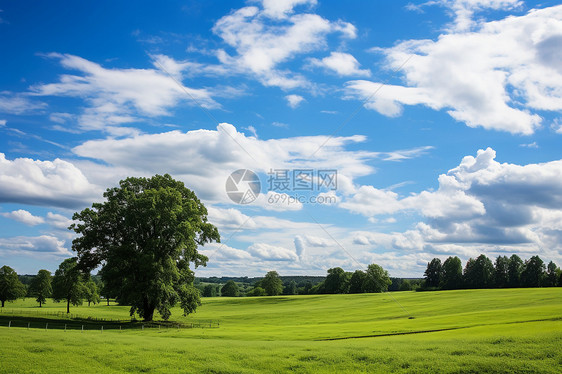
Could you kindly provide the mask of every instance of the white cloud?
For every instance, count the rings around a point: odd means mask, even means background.
[[[342,21],[331,22],[315,14],[293,14],[293,7],[301,3],[314,3],[310,1],[289,1],[275,2],[265,1],[263,10],[257,7],[245,7],[237,10],[217,21],[213,28],[213,32],[223,39],[225,43],[236,50],[236,54],[230,55],[223,49],[217,50],[217,57],[223,66],[228,66],[230,71],[234,71],[251,75],[267,86],[274,86],[286,89],[309,86],[309,82],[302,76],[280,68],[279,65],[292,59],[298,55],[326,47],[328,34],[338,33],[347,38],[356,38],[355,26]]]
[[[62,215],[50,212],[48,212],[46,218],[46,222],[53,227],[60,230],[65,230],[65,232],[68,228],[73,222],[72,220]]]
[[[539,148],[538,144],[535,142],[531,142],[533,143],[526,143],[520,144],[520,147],[531,148]]]
[[[286,248],[272,245],[264,243],[254,243],[247,249],[251,254],[263,260],[270,261],[297,261],[298,259],[296,252]]]
[[[0,127],[4,127],[6,125],[7,121],[5,120],[0,120]]]
[[[38,102],[31,100],[23,94],[16,94],[6,91],[2,91],[0,94],[0,112],[18,115],[32,113],[45,108],[47,104]]]
[[[424,218],[414,229],[401,233],[379,233],[355,232],[352,237],[353,244],[383,249],[393,249],[437,254],[456,253],[467,257],[480,253],[539,253],[553,259],[560,258],[562,231],[562,184],[562,160],[538,164],[519,165],[497,162],[495,151],[489,148],[478,152],[476,157],[466,156],[459,165],[439,177],[439,188],[435,191],[425,191],[403,198],[392,192],[377,189],[371,186],[361,186],[356,194],[339,206],[345,209],[368,216],[388,214],[409,211],[417,213]]]
[[[17,221],[29,226],[33,226],[42,224],[46,221],[41,217],[32,215],[29,211],[21,209],[15,211],[9,212],[0,213],[3,216]]]
[[[9,202],[36,205],[46,205],[70,208],[83,206],[89,203],[94,199],[101,197],[101,189],[90,183],[81,171],[71,163],[58,159],[51,161],[42,161],[25,158],[17,158],[13,160],[8,160],[3,153],[0,153],[0,202]]]
[[[21,236],[5,238],[0,238],[0,252],[9,255],[33,255],[35,256],[39,254],[46,255],[71,256],[73,254],[64,246],[65,242],[53,236],[45,235],[34,237]]]
[[[562,111],[562,69],[559,64],[562,45],[562,5],[549,8],[530,11],[527,15],[490,22],[480,21],[474,32],[455,32],[443,34],[436,40],[407,40],[387,49],[379,49],[386,57],[391,69],[401,69],[404,76],[405,86],[387,85],[382,88],[379,82],[353,81],[347,83],[348,96],[364,100],[372,96],[365,106],[388,116],[399,116],[403,105],[423,105],[436,110],[446,109],[453,118],[471,127],[480,127],[520,134],[531,134],[543,123],[538,111]],[[402,66],[410,57],[411,61]]]
[[[303,5],[314,6],[317,4],[317,0],[263,0],[262,3],[264,9],[263,12],[266,16],[273,18],[280,18],[278,19],[286,18],[290,14],[294,13],[294,8],[299,5]]]
[[[200,105],[205,108],[218,108],[219,104],[212,99],[210,92],[206,89],[194,89],[182,85],[159,70],[149,69],[107,69],[98,64],[76,56],[65,54],[51,53],[49,57],[59,59],[62,66],[68,69],[79,71],[79,75],[64,74],[57,83],[39,84],[35,85],[30,88],[33,95],[42,96],[66,96],[83,98],[89,105],[78,118],[78,127],[83,130],[97,130],[116,131],[115,128],[138,120],[137,115],[148,116],[156,116],[169,115],[171,109],[181,101],[186,102],[191,105]]]
[[[351,54],[339,52],[331,52],[330,56],[321,59],[310,59],[312,65],[324,68],[332,71],[341,76],[362,76],[369,77],[371,74],[370,70],[366,69],[360,69],[360,64]]]
[[[289,107],[293,108],[294,109],[298,107],[305,99],[301,96],[293,94],[285,96],[286,101],[287,100]]]
[[[74,161],[91,180],[104,180],[103,185],[114,184],[122,177],[129,175],[144,175],[149,176],[155,173],[169,173],[175,177],[185,181],[201,198],[230,203],[225,191],[225,182],[229,174],[238,169],[249,169],[255,172],[265,174],[274,169],[296,169],[309,168],[338,170],[338,187],[345,188],[354,178],[372,173],[373,169],[367,162],[370,158],[379,157],[377,153],[358,151],[346,151],[345,146],[366,140],[363,136],[334,137],[315,154],[311,155],[327,140],[327,136],[295,137],[263,140],[246,136],[230,124],[220,124],[216,131],[198,130],[185,133],[174,131],[157,134],[140,134],[129,138],[119,139],[90,140],[72,150],[79,156],[102,161],[106,164]],[[268,202],[269,195],[261,194],[256,204],[268,209],[301,209],[302,203],[283,200],[282,196],[273,203]],[[265,186],[267,182],[264,178],[261,183]],[[111,174],[113,179],[107,179]]]

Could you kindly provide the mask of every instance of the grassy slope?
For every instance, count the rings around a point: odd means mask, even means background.
[[[424,370],[451,372],[513,371],[526,372],[560,372],[562,368],[562,289],[472,290],[419,293],[408,292],[377,295],[323,295],[268,298],[208,298],[194,317],[198,319],[220,319],[220,329],[154,330],[116,332],[47,331],[36,329],[0,328],[0,340],[11,342],[0,346],[1,372],[109,372],[113,371],[200,372],[252,372],[269,371],[332,372],[336,371],[379,372],[395,371],[416,372]],[[71,311],[78,314],[112,318],[127,318],[127,307],[101,305],[93,307],[82,306]],[[455,330],[405,335],[322,341],[328,339],[445,329]],[[37,309],[28,301],[9,304],[6,309],[17,311]],[[176,309],[172,318],[189,322],[193,317],[180,317]],[[43,310],[61,309],[63,305],[50,303]],[[409,320],[397,301],[415,318]]]

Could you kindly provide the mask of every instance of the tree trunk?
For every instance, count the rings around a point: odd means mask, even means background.
[[[88,301],[88,305],[90,308],[90,303],[92,302]]]
[[[154,311],[155,307],[149,302],[147,297],[145,296],[143,299],[143,313],[144,321],[152,321],[153,319]]]
[[[38,306],[42,307],[42,302],[40,300],[39,303],[40,305]]]
[[[67,299],[67,314],[71,313],[69,311],[70,302],[70,299]]]
[[[5,300],[1,300],[1,307],[3,308],[5,304]]]
[[[111,305],[110,304],[110,300],[108,296],[107,298],[107,306]]]

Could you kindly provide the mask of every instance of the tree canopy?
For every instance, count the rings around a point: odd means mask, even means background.
[[[261,286],[266,292],[268,296],[275,296],[281,294],[283,291],[283,284],[280,278],[279,279],[279,274],[275,271],[269,271],[261,282]]]
[[[239,296],[239,288],[235,281],[229,280],[221,289],[221,296],[230,297],[235,297]]]
[[[46,299],[52,295],[52,280],[51,273],[47,270],[42,269],[38,271],[38,273],[32,280],[30,284],[30,291],[31,295],[35,296],[38,303],[41,308],[46,301]]]
[[[67,301],[67,313],[70,313],[70,304],[76,306],[81,304],[85,294],[85,287],[83,281],[82,274],[77,265],[77,260],[75,256],[64,260],[56,271],[52,281],[52,295],[54,300],[58,302],[63,301]]]
[[[89,271],[101,265],[101,275],[105,284],[120,301],[131,305],[130,314],[137,313],[147,321],[152,320],[156,309],[165,320],[171,315],[170,308],[179,302],[185,316],[194,311],[200,303],[200,294],[193,284],[194,274],[190,267],[191,262],[196,267],[205,266],[208,259],[197,251],[197,247],[213,241],[221,241],[217,228],[207,221],[207,210],[198,197],[181,182],[167,174],[144,178],[130,178],[120,181],[119,187],[111,188],[104,193],[105,201],[73,215],[73,219],[80,222],[69,227],[80,236],[73,241],[72,249],[77,252],[80,267]]]
[[[17,299],[26,295],[26,288],[20,281],[16,272],[10,267],[5,265],[0,268],[0,295],[1,307],[4,307],[6,301],[12,301]]]
[[[441,287],[444,289],[453,289],[460,288],[463,280],[462,265],[460,258],[455,256],[447,258],[443,264],[442,268],[442,272]]]
[[[379,265],[375,264],[370,264],[367,269],[363,285],[363,291],[369,293],[376,293],[385,292],[388,290],[388,286],[392,283],[389,276],[388,272]]]
[[[425,287],[438,287],[440,284],[442,276],[442,266],[440,258],[434,258],[428,265],[426,271],[424,272],[425,280]]]

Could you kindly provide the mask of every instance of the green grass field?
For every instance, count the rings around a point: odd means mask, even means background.
[[[252,298],[207,298],[194,316],[182,317],[179,309],[174,310],[172,319],[185,325],[192,322],[211,320],[220,322],[220,328],[161,328],[101,330],[101,325],[109,326],[111,322],[92,322],[84,319],[62,320],[52,312],[64,311],[64,305],[50,302],[41,309],[30,299],[7,304],[0,316],[0,372],[10,373],[73,372],[195,372],[220,373],[297,372],[413,372],[520,372],[561,373],[562,367],[562,288],[538,289],[472,290],[429,292],[401,292],[386,294],[289,296]],[[128,320],[128,307],[100,305],[70,308],[77,317],[94,317],[99,319]],[[87,331],[40,328],[46,323],[88,324]],[[7,327],[9,319],[23,321],[27,319],[35,321],[31,328]]]

